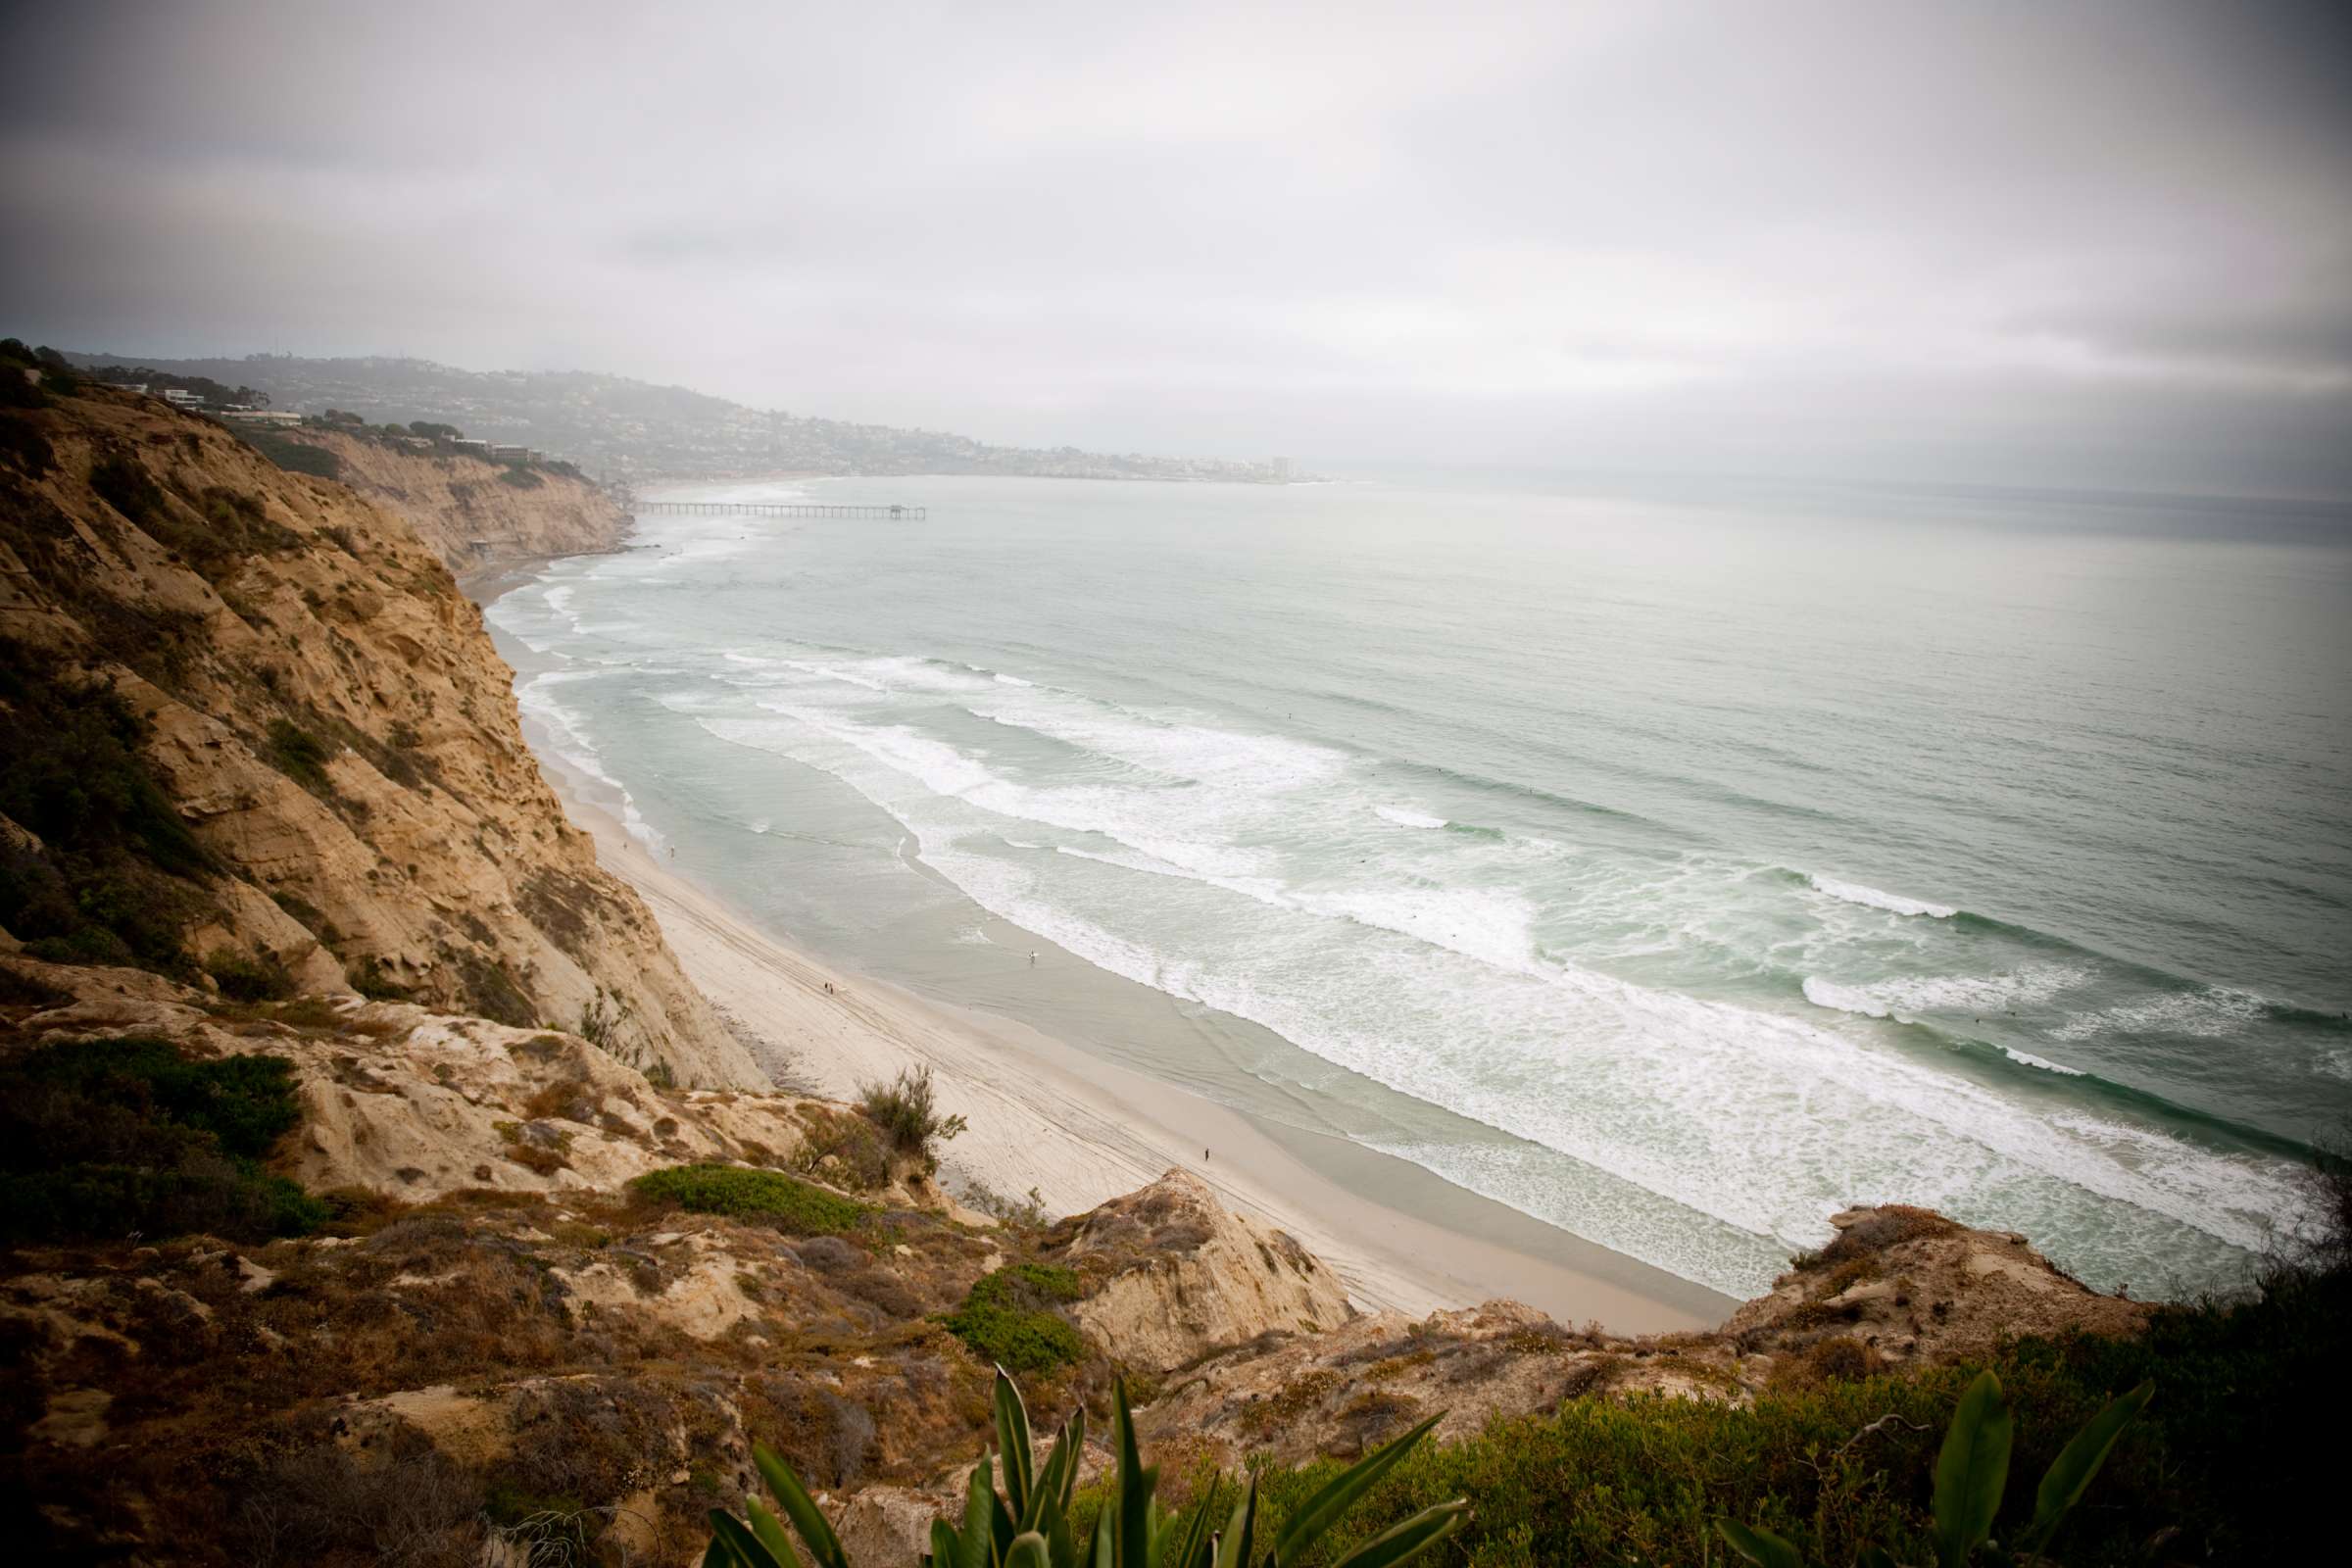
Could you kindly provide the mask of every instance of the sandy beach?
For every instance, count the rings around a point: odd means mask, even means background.
[[[740,1030],[778,1083],[834,1098],[853,1098],[860,1085],[923,1063],[933,1068],[945,1108],[966,1116],[970,1128],[943,1150],[942,1177],[953,1191],[978,1185],[1016,1200],[1033,1190],[1049,1214],[1078,1212],[1181,1165],[1209,1181],[1229,1205],[1281,1225],[1340,1272],[1359,1307],[1421,1313],[1503,1297],[1530,1302],[1568,1322],[1595,1320],[1620,1333],[1708,1328],[1730,1309],[1728,1298],[1529,1220],[1527,1233],[1545,1252],[1504,1246],[1398,1210],[1366,1196],[1412,1166],[1348,1145],[1310,1164],[1236,1110],[1085,1054],[1008,1017],[944,1004],[833,965],[760,930],[652,854],[612,816],[580,796],[556,760],[547,767],[574,821],[595,836],[600,861],[644,896],[688,974]]]

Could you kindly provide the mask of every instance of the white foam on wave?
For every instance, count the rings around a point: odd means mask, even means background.
[[[2011,1060],[2023,1065],[2064,1076],[2075,1077],[2087,1076],[2082,1070],[2071,1067],[2011,1048],[2003,1046],[2004,1054]]]
[[[1817,1005],[1869,1017],[1887,1018],[1892,1015],[1888,1007],[1866,988],[1843,986],[1813,976],[1806,976],[1802,983],[1802,991],[1807,1000]]]
[[[2134,1259],[2197,1231],[2233,1247],[2258,1246],[2262,1216],[2292,1200],[2271,1168],[2152,1134],[2150,1145],[2094,1118],[2064,1128],[1987,1085],[1791,1017],[1640,986],[1536,956],[1529,939],[1532,908],[1505,891],[1384,884],[1332,887],[1194,874],[1141,851],[1056,845],[1068,857],[1183,880],[1186,896],[1140,894],[1115,878],[1077,882],[984,848],[1003,844],[986,789],[943,796],[898,765],[878,769],[874,734],[843,734],[840,749],[784,743],[860,790],[916,835],[922,858],[986,907],[1118,974],[1253,1021],[1340,1066],[1588,1165],[1617,1183],[1592,1211],[1560,1217],[1534,1178],[1494,1181],[1492,1193],[1606,1244],[1739,1293],[1768,1282],[1772,1249],[1822,1240],[1826,1214],[1857,1195],[1930,1202],[1966,1214],[2096,1238],[2123,1223]],[[1696,1260],[1660,1240],[1663,1201],[1751,1238]],[[927,756],[934,782],[961,782],[971,759]],[[1203,903],[1236,891],[1246,903]]]
[[[1374,813],[1382,819],[1402,827],[1418,829],[1438,829],[1447,825],[1446,818],[1405,808],[1383,805],[1374,807]]]
[[[556,669],[535,676],[516,691],[518,709],[545,728],[557,757],[579,773],[610,790],[617,799],[623,828],[646,845],[658,847],[662,838],[644,818],[631,792],[607,767],[601,753],[586,729],[584,717],[553,696],[556,687],[596,676],[597,670]]]
[[[2096,979],[2089,969],[2077,965],[2047,962],[2029,964],[2001,974],[1901,977],[1859,985],[1838,984],[1822,977],[1808,976],[1803,983],[1804,996],[1815,1004],[1868,1016],[1908,1020],[1939,1012],[1978,1015],[2005,1010],[2021,1004],[2041,1003]]]
[[[1906,916],[1923,916],[1939,919],[1950,918],[1958,912],[1956,907],[1937,905],[1829,877],[1816,873],[1808,878],[1814,890],[1835,899]]]
[[[793,647],[772,668],[731,660],[745,686],[692,712],[711,734],[823,768],[898,818],[923,860],[984,907],[1127,978],[1255,1022],[1340,1067],[1526,1142],[1455,1163],[1465,1184],[1617,1249],[1740,1295],[1761,1288],[1786,1248],[1823,1240],[1827,1214],[1853,1199],[1931,1202],[1977,1221],[2087,1240],[2069,1261],[2136,1269],[2139,1256],[2256,1245],[2262,1216],[2292,1204],[2273,1166],[2091,1119],[2059,1126],[2018,1097],[1873,1044],[1867,1031],[1623,982],[1541,953],[1534,938],[1539,906],[1516,884],[1470,886],[1475,867],[1521,875],[1512,845],[1380,832],[1367,818],[1387,818],[1347,753],[1173,713],[1148,713],[921,659],[863,659]],[[2054,986],[2055,975],[1911,980],[1913,992],[1807,983],[1817,1004],[1884,1017],[1912,1006],[1968,1004],[1960,988]],[[930,734],[940,701],[1061,745],[1045,751],[1022,735],[981,749]],[[1824,894],[1896,913],[1951,912],[1875,890],[1816,878]],[[1562,1162],[1590,1171],[1563,1208]]]
[[[2053,1038],[2077,1042],[2108,1034],[2164,1033],[2227,1039],[2260,1018],[2267,1004],[2265,999],[2249,992],[2214,987],[2192,992],[2163,994],[2122,1004],[2070,1019],[2051,1031]]]

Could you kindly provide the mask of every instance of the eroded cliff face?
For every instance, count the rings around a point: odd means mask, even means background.
[[[588,838],[569,826],[519,734],[510,675],[445,564],[406,521],[343,486],[280,470],[220,426],[128,395],[92,390],[12,416],[10,450],[0,456],[0,641],[16,683],[8,717],[26,725],[88,711],[87,687],[109,687],[136,718],[136,749],[177,820],[140,819],[115,895],[143,908],[90,911],[91,877],[74,886],[42,865],[71,847],[42,845],[38,823],[8,824],[8,855],[28,885],[48,877],[48,902],[17,900],[18,923],[46,918],[52,944],[167,924],[144,939],[149,962],[191,979],[198,964],[227,974],[240,960],[308,992],[370,991],[525,1026],[549,1023],[593,1034],[624,1061],[683,1085],[764,1085],[760,1070],[682,974],[640,900],[597,867]],[[199,850],[156,860],[156,843],[185,831]]]
[[[474,457],[396,451],[381,444],[340,433],[303,428],[285,436],[331,452],[342,465],[342,482],[403,517],[454,571],[463,572],[515,561],[611,550],[620,545],[631,519],[612,499],[587,480],[539,469],[514,470]]]

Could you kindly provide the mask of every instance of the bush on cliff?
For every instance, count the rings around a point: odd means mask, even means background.
[[[240,430],[239,434],[251,446],[282,469],[338,482],[342,475],[342,463],[338,456],[326,448],[294,438],[260,430]]]
[[[134,964],[192,979],[179,932],[191,900],[186,881],[211,877],[218,863],[190,833],[140,755],[145,724],[110,688],[74,677],[52,655],[0,641],[0,813],[31,834],[32,840],[0,839],[0,923],[35,956],[55,961]]]
[[[1085,1347],[1076,1329],[1053,1308],[1077,1298],[1084,1291],[1077,1273],[1067,1268],[1036,1263],[1018,1263],[993,1271],[974,1284],[961,1306],[942,1321],[982,1360],[1021,1373],[1043,1373],[1083,1359]]]
[[[0,1066],[0,1235],[13,1240],[110,1239],[136,1233],[155,1238],[198,1230],[247,1242],[307,1233],[324,1219],[325,1207],[291,1182],[263,1170],[261,1162],[300,1118],[288,1061],[278,1056],[246,1055],[193,1061],[160,1039],[127,1038],[45,1045]]]
[[[628,1185],[639,1197],[692,1210],[764,1221],[797,1235],[841,1235],[858,1229],[872,1211],[867,1206],[773,1171],[710,1162],[663,1168],[635,1178]]]
[[[928,1170],[937,1164],[930,1145],[952,1140],[967,1128],[966,1119],[959,1114],[941,1114],[937,1106],[936,1088],[929,1064],[902,1070],[890,1083],[869,1083],[860,1085],[860,1106],[866,1116],[879,1126],[900,1152],[923,1157]]]

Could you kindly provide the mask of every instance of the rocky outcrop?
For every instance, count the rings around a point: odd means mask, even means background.
[[[681,973],[640,899],[598,867],[587,836],[570,827],[520,737],[509,671],[443,563],[408,522],[340,485],[280,470],[220,426],[125,394],[92,390],[7,417],[17,432],[0,462],[0,642],[13,665],[39,666],[62,703],[86,679],[112,687],[140,722],[143,763],[201,851],[148,883],[160,917],[173,920],[183,974],[222,953],[288,975],[301,991],[366,989],[528,1027],[547,1023],[594,1034],[631,1064],[680,1085],[762,1087],[765,1075]]]
[[[325,449],[338,459],[342,482],[403,517],[454,571],[463,572],[511,562],[615,549],[628,532],[631,518],[612,499],[587,479],[538,466],[520,469],[470,456],[396,450],[373,440],[307,427],[287,432],[283,438]]]
[[[2003,1336],[2047,1335],[2074,1329],[2102,1334],[2136,1333],[2149,1309],[2145,1304],[2095,1293],[2050,1263],[2018,1233],[1976,1231],[1921,1207],[1886,1205],[1845,1210],[1831,1219],[1839,1234],[1777,1280],[1771,1293],[1743,1304],[1725,1325],[1721,1333],[1745,1348],[1778,1353],[1816,1352],[1822,1345],[1847,1341],[1879,1362],[1946,1361],[1984,1354]]]
[[[1438,1312],[1418,1321],[1392,1311],[1361,1317],[1329,1334],[1279,1334],[1203,1359],[1167,1380],[1159,1397],[1137,1418],[1144,1433],[1165,1448],[1231,1466],[1250,1452],[1269,1451],[1291,1463],[1325,1454],[1352,1456],[1435,1415],[1440,1437],[1475,1436],[1491,1419],[1547,1411],[1576,1396],[1655,1393],[1680,1396],[1744,1398],[1770,1375],[1768,1357],[1748,1357],[1720,1336],[1684,1336],[1639,1341],[1570,1330],[1519,1302],[1492,1301],[1476,1308]]]
[[[1279,1331],[1312,1333],[1354,1316],[1338,1278],[1289,1235],[1224,1209],[1201,1180],[1178,1167],[1146,1188],[1078,1216],[1049,1235],[1044,1254],[1052,1261],[1074,1267],[1093,1289],[1073,1309],[1081,1326],[1102,1345],[1115,1346],[1126,1364],[1157,1371],[1177,1367],[1216,1348]]]
[[[266,1054],[289,1060],[302,1104],[302,1123],[277,1161],[281,1170],[312,1191],[365,1190],[418,1203],[462,1191],[615,1191],[648,1170],[700,1160],[814,1169],[845,1107],[788,1094],[662,1088],[606,1050],[568,1031],[526,1029],[347,996],[223,1009],[215,998],[139,970],[41,963],[20,956],[8,960],[11,975],[57,994],[53,1004],[23,1013],[16,1029],[43,1041],[135,1037],[167,1040],[194,1058]],[[945,1208],[949,1201],[916,1161],[903,1156],[880,1166],[859,1193],[868,1201]]]
[[[1280,1333],[1202,1358],[1171,1377],[1138,1425],[1167,1450],[1231,1467],[1251,1452],[1269,1451],[1286,1460],[1358,1452],[1435,1415],[1440,1437],[1474,1435],[1492,1419],[1548,1412],[1570,1397],[1645,1394],[1744,1402],[1768,1387],[1863,1376],[1906,1363],[1946,1361],[1983,1353],[2004,1335],[2137,1331],[2147,1308],[2089,1291],[2049,1264],[2017,1235],[1971,1230],[1927,1210],[1890,1204],[1837,1215],[1839,1236],[1713,1332],[1644,1337],[1571,1330],[1519,1303],[1499,1301],[1414,1321],[1393,1312],[1361,1317],[1326,1333]]]

